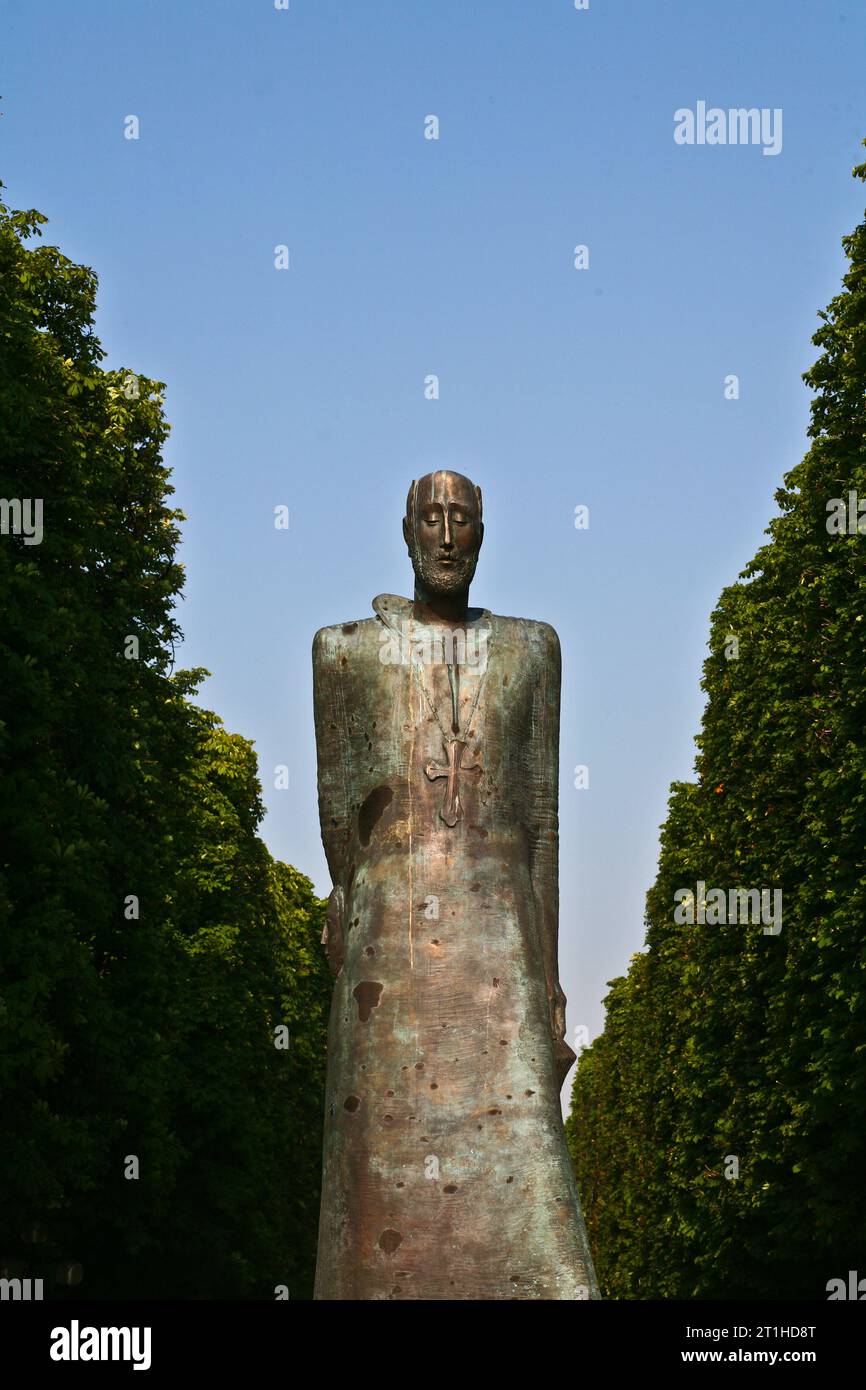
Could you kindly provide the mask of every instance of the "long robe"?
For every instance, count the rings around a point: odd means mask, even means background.
[[[314,640],[314,695],[321,830],[334,886],[328,912],[328,950],[336,977],[329,1025],[322,1196],[315,1294],[316,1299],[579,1299],[599,1297],[561,1117],[542,937],[557,912],[559,643],[550,626],[471,609],[459,669],[459,727],[467,735],[462,768],[448,786],[446,737],[453,732],[448,666],[433,630],[413,619],[411,601],[380,594],[373,618],[322,629]]]

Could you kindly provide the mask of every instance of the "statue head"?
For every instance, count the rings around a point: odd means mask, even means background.
[[[434,598],[449,598],[466,594],[474,576],[483,536],[481,489],[462,474],[445,470],[428,474],[412,483],[408,493],[403,532],[416,579],[416,593]]]

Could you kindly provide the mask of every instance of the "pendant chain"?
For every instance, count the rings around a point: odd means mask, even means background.
[[[452,714],[452,734],[447,733],[437,709],[430,696],[422,677],[413,652],[410,652],[410,663],[418,685],[439,728],[446,745],[454,739],[461,736],[459,720],[459,666],[455,663],[447,663],[448,676],[451,692]],[[487,672],[487,665],[481,675],[467,721],[462,732],[464,740],[468,737],[472,722],[475,715]]]

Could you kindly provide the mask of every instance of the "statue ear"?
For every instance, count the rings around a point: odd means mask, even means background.
[[[417,484],[417,480],[413,480],[408,491],[406,503],[406,513],[403,520],[403,534],[406,545],[410,548],[410,540],[412,529],[414,525],[415,509],[415,497]]]
[[[482,519],[483,513],[482,493],[480,488],[477,484],[475,487],[478,509],[478,513],[479,549],[483,542],[484,528]]]

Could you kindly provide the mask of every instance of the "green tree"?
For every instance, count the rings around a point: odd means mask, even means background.
[[[804,378],[813,390],[809,451],[776,494],[780,512],[768,528],[769,537],[738,581],[724,590],[713,617],[703,683],[708,698],[698,743],[697,782],[674,787],[656,882],[648,896],[646,951],[611,989],[605,1032],[581,1058],[574,1084],[571,1143],[606,1289],[613,1297],[821,1297],[828,1280],[862,1264],[866,1241],[862,1188],[866,1159],[866,978],[866,674],[862,629],[866,612],[865,534],[828,530],[835,500],[866,497],[866,222],[843,241],[850,267],[813,340],[822,353]],[[766,933],[762,925],[678,923],[673,894],[701,880],[709,886],[782,889],[782,931]],[[648,1175],[641,1206],[641,1164]]]
[[[101,366],[104,355],[94,331],[96,276],[38,241],[45,218],[0,205],[0,595],[4,619],[0,633],[0,1099],[6,1143],[0,1147],[0,1257],[34,1254],[21,1235],[44,1234],[41,1253],[80,1260],[88,1295],[271,1296],[278,1282],[300,1297],[310,1284],[317,1204],[327,973],[319,945],[322,909],[304,876],[273,862],[256,834],[262,810],[252,748],[191,702],[203,672],[173,672],[182,570],[176,559],[180,520],[161,452],[167,433],[160,382]],[[275,1049],[273,1029],[284,1020],[293,1026],[288,1053]],[[21,521],[42,506],[41,535]]]

